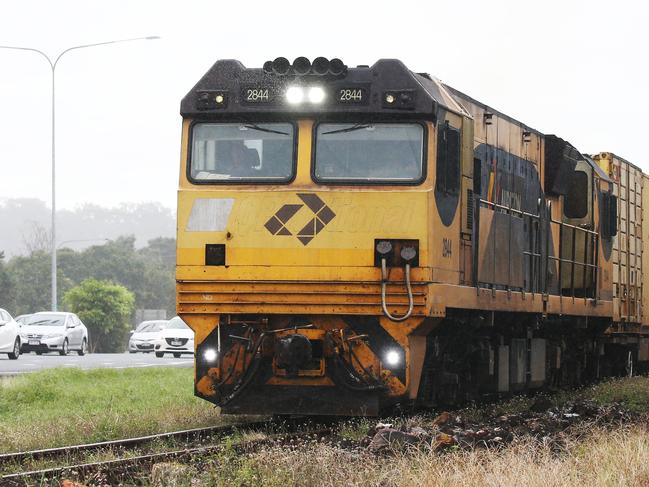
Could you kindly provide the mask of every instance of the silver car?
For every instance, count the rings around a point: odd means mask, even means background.
[[[56,351],[61,355],[66,355],[74,349],[80,355],[85,355],[88,350],[88,330],[75,313],[59,312],[38,312],[25,319],[20,329],[21,341],[21,351],[26,352],[34,351],[38,355],[44,353]]]

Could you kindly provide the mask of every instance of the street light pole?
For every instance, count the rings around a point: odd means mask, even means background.
[[[54,61],[44,52],[34,48],[15,46],[6,46],[0,45],[0,49],[5,49],[29,51],[35,52],[43,56],[47,61],[51,70],[51,165],[52,176],[51,179],[52,186],[51,195],[52,199],[51,206],[52,211],[51,218],[51,295],[52,311],[57,311],[57,267],[56,224],[56,141],[55,137],[56,131],[56,117],[55,76],[56,68],[62,56],[71,51],[86,48],[118,43],[142,40],[155,40],[160,38],[157,36],[142,37],[123,39],[109,41],[75,46],[65,49],[56,57]]]

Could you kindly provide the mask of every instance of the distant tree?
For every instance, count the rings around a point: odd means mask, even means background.
[[[145,246],[146,242],[159,236],[166,237],[173,237],[176,229],[176,220],[174,212],[158,203],[131,203],[108,208],[90,204],[81,205],[74,209],[58,209],[57,214],[57,241],[61,242],[70,240],[69,247],[77,250],[88,247],[88,243],[81,240],[101,238],[117,239],[121,235],[136,235],[135,247],[139,249]],[[0,220],[3,225],[3,230],[0,234],[0,249],[4,250],[8,259],[17,255],[23,255],[31,252],[25,241],[30,241],[35,224],[49,231],[51,219],[51,210],[44,201],[36,199],[4,199],[0,197]]]
[[[175,240],[170,238],[157,238],[150,241],[147,247],[136,250],[134,236],[124,236],[101,245],[94,245],[80,252],[64,247],[57,250],[58,260],[57,271],[59,308],[64,311],[66,304],[63,297],[67,290],[87,279],[104,280],[123,285],[134,293],[136,309],[167,309],[167,316],[173,316],[175,312]],[[0,294],[0,307],[5,307],[18,314],[49,310],[51,301],[50,252],[36,251],[28,256],[15,256],[6,262],[4,267],[10,278],[10,292]]]
[[[5,258],[4,252],[0,250],[0,306],[6,309],[11,313],[16,313],[15,293],[13,277],[7,268],[4,258]]]
[[[7,269],[12,277],[13,294],[15,298],[14,313],[19,314],[50,310],[51,302],[51,262],[49,253],[38,251],[28,256],[15,256],[7,263]]]
[[[28,254],[30,255],[36,252],[45,252],[50,250],[51,244],[51,233],[42,225],[35,221],[30,221],[28,224],[28,229],[23,232],[22,241],[23,239],[23,245]]]
[[[152,309],[166,309],[168,318],[175,315],[175,276],[176,254],[176,239],[160,237],[149,241],[148,246],[138,250],[138,254],[145,264],[145,292],[138,303],[138,307]]]
[[[129,330],[131,329],[130,319],[134,309],[135,298],[133,294],[124,286],[107,281],[92,279],[86,279],[80,284],[65,293],[64,300],[68,308],[77,314],[87,327],[89,331],[89,342],[90,350],[94,352],[119,352],[124,350]]]
[[[88,278],[103,279],[124,285],[135,294],[137,308],[156,309],[166,309],[168,314],[175,312],[175,239],[153,239],[153,247],[135,250],[135,236],[123,236],[104,245],[97,245],[70,256],[68,260],[61,256],[61,270],[76,283]]]
[[[147,246],[142,248],[138,251],[141,255],[149,260],[157,262],[171,268],[175,267],[176,259],[176,243],[175,238],[159,237],[154,239],[149,240]]]

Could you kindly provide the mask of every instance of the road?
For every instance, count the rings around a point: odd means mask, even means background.
[[[132,354],[126,353],[104,354],[90,354],[83,356],[78,356],[75,352],[63,357],[56,354],[50,354],[38,356],[34,352],[20,355],[19,360],[9,360],[6,354],[0,354],[0,375],[11,375],[58,367],[77,367],[82,369],[105,368],[118,369],[159,366],[182,367],[193,367],[193,357],[188,355],[178,359],[166,354],[164,358],[157,358],[153,353],[147,354]]]

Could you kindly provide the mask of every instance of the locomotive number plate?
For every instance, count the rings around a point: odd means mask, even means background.
[[[262,102],[269,101],[269,90],[260,88],[261,89],[247,89],[245,94],[247,102]]]
[[[262,86],[246,85],[241,88],[240,97],[241,101],[245,104],[265,104],[270,103],[275,99],[275,94],[271,88]]]
[[[336,99],[337,102],[345,104],[367,104],[368,102],[369,92],[367,88],[363,87],[345,87],[337,90]]]

